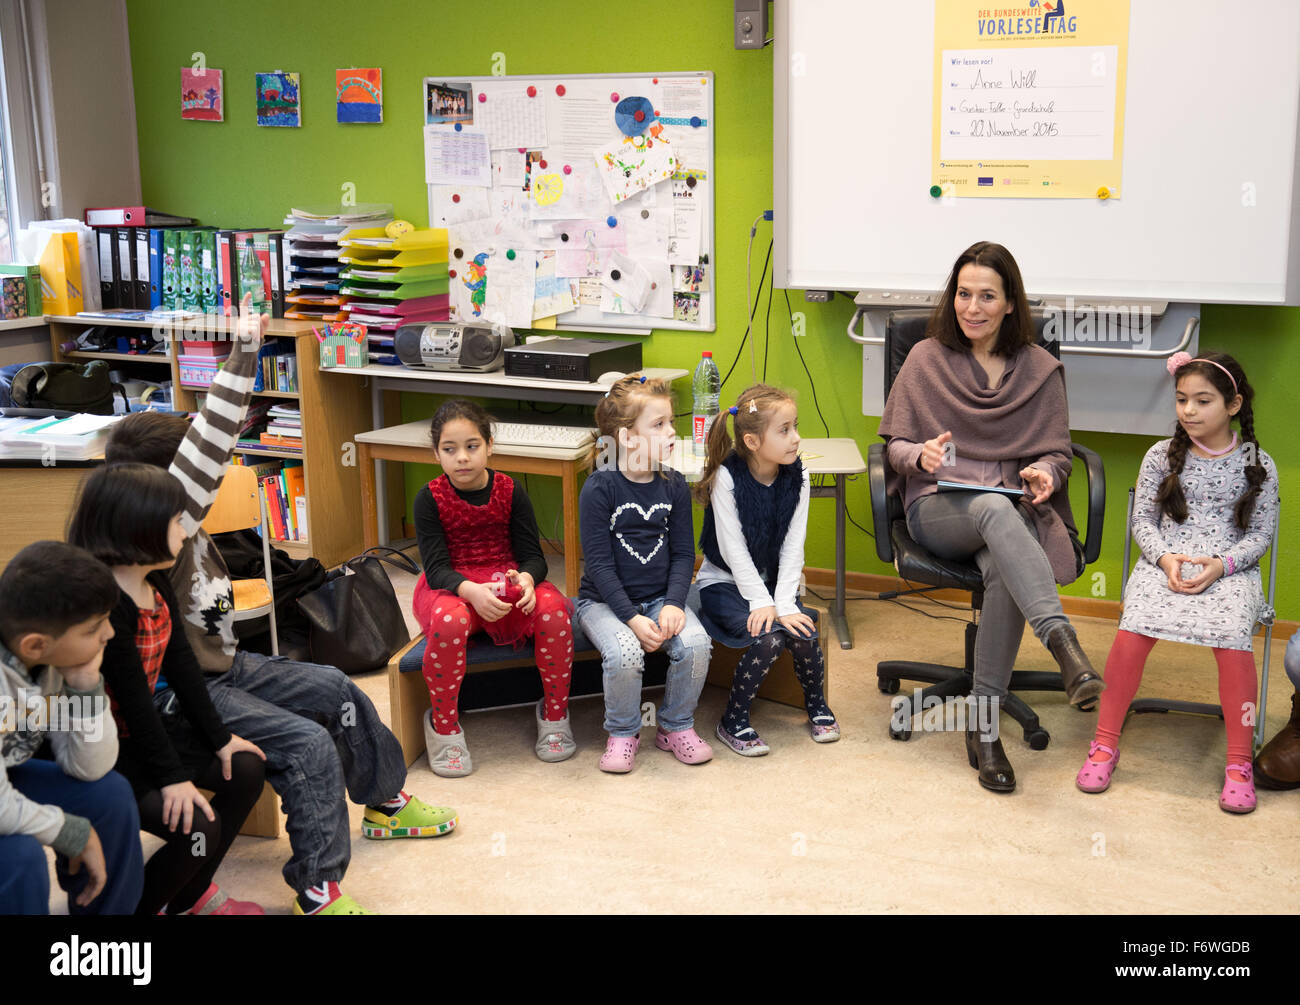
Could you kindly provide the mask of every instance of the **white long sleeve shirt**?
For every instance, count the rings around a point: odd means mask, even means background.
[[[702,588],[711,584],[734,582],[751,611],[774,605],[778,617],[798,613],[798,593],[803,569],[810,486],[808,471],[804,469],[799,498],[789,527],[784,530],[774,593],[769,592],[750,555],[735,502],[734,483],[730,471],[724,466],[718,467],[710,499],[719,551],[730,572],[712,563],[705,557],[696,577],[697,585]],[[781,533],[781,528],[770,528],[771,533]]]

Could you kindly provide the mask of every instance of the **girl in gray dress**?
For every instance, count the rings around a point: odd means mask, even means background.
[[[1259,448],[1254,429],[1251,388],[1240,365],[1230,355],[1177,353],[1168,362],[1174,378],[1178,426],[1172,438],[1158,442],[1145,455],[1136,489],[1133,532],[1142,554],[1125,588],[1123,617],[1106,664],[1097,731],[1076,783],[1084,792],[1104,792],[1118,761],[1118,740],[1126,712],[1138,688],[1146,658],[1158,638],[1212,647],[1218,665],[1220,698],[1227,734],[1227,767],[1219,805],[1225,812],[1246,813],[1256,804],[1251,759],[1257,681],[1251,640],[1255,623],[1271,615],[1264,600],[1258,563],[1269,544],[1278,513],[1278,479],[1273,460]],[[1231,428],[1235,417],[1241,436]]]

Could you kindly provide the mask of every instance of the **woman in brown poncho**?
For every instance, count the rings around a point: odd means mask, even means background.
[[[941,558],[975,561],[984,576],[985,595],[974,660],[974,695],[997,705],[1005,697],[1026,621],[1061,666],[1069,702],[1079,705],[1099,694],[1104,685],[1083,652],[1061,605],[1055,586],[1073,581],[1080,571],[1071,538],[1074,528],[1066,486],[1072,463],[1063,367],[1052,355],[1037,345],[1018,265],[1003,246],[982,241],[965,250],[953,266],[945,292],[931,317],[926,339],[913,348],[895,380],[879,428],[892,470],[888,488],[903,497],[909,532],[917,542]],[[967,751],[985,789],[1011,792],[1016,783],[1001,741],[967,730]],[[938,480],[1025,491],[1018,499],[993,491],[938,491]]]

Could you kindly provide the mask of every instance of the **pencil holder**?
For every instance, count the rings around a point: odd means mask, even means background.
[[[365,367],[368,361],[367,329],[365,325],[349,322],[326,324],[320,329],[314,329],[320,344],[320,367],[324,369],[338,367]]]

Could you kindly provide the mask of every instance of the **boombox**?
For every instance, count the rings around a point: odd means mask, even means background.
[[[484,325],[445,323],[408,324],[399,327],[394,337],[394,348],[401,362],[406,366],[442,370],[487,372],[503,368],[505,347],[515,345],[515,336],[510,328],[502,324]]]

